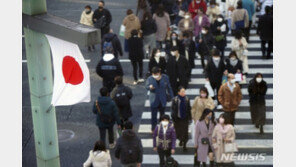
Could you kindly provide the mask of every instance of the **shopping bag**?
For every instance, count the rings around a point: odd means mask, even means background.
[[[238,147],[236,143],[225,143],[224,146],[225,153],[231,153],[238,152]]]
[[[124,37],[125,32],[125,28],[126,29],[124,25],[121,25],[120,28],[119,35],[123,37]]]
[[[242,73],[237,73],[236,72],[235,77],[236,82],[241,82],[243,80],[243,76]]]
[[[226,83],[228,80],[228,79],[227,75],[223,75],[222,78],[222,84]]]
[[[214,97],[214,91],[211,86],[209,81],[206,81],[205,86],[206,87],[208,91],[208,95],[211,97]]]

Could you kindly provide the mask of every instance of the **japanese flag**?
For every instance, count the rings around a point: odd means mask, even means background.
[[[82,102],[90,102],[90,82],[89,71],[82,54],[81,53],[79,48],[76,44],[66,41],[47,35],[46,36],[50,45],[53,59],[54,75],[54,83],[52,101],[52,105],[54,106],[71,105]]]

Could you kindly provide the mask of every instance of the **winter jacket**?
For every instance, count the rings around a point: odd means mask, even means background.
[[[155,14],[153,15],[153,19],[154,19],[157,26],[156,36],[156,40],[159,41],[164,41],[166,37],[168,29],[171,23],[170,18],[168,13],[164,12],[164,15],[161,17],[159,17],[159,16]]]
[[[165,9],[168,13],[169,15],[174,14],[174,11],[173,10],[176,5],[176,0],[162,0],[162,3]]]
[[[237,58],[238,61],[236,65],[234,66],[232,66],[229,59],[226,59],[226,68],[228,71],[228,73],[236,74],[238,69],[239,71],[240,69],[241,74],[243,70],[242,61],[238,59]]]
[[[214,8],[210,7],[208,8],[206,14],[208,15],[210,23],[213,24],[219,14],[221,14],[221,12],[219,6],[216,5]]]
[[[185,55],[184,56],[187,60],[189,64],[190,68],[194,68],[195,66],[195,55],[196,51],[195,42],[193,40],[187,39],[190,41],[187,41],[183,40],[182,43],[182,47],[179,48],[181,55]]]
[[[238,83],[235,83],[235,88],[234,86],[233,92],[231,92],[227,84],[230,82],[225,82],[220,88],[218,92],[218,99],[221,104],[223,107],[223,111],[228,112],[233,112],[238,110],[238,107],[242,99],[242,93],[240,87]]]
[[[254,0],[242,0],[242,7],[247,10],[249,18],[249,21],[252,21],[252,18],[255,13],[255,5],[253,1]]]
[[[172,48],[172,47],[177,46],[179,51],[179,53],[180,53],[182,49],[180,48],[184,47],[182,45],[182,41],[178,39],[174,40],[174,42],[171,38],[170,40],[166,40],[165,43],[165,52],[168,54],[170,54],[170,52]]]
[[[97,116],[96,123],[99,128],[104,128],[113,127],[116,121],[117,125],[120,125],[121,123],[118,111],[118,109],[115,103],[110,97],[106,96],[102,97],[103,96],[99,96],[98,99],[97,99],[100,110],[100,113],[98,110],[96,106],[96,102],[94,103],[93,108],[93,112],[96,113]],[[105,123],[101,121],[101,114],[108,115],[110,119],[112,116],[113,120],[111,123]]]
[[[197,11],[200,7],[203,8],[205,14],[207,11],[207,6],[205,2],[203,1],[205,0],[201,0],[201,1],[198,5],[195,0],[192,0],[189,6],[188,10],[190,13],[193,20],[197,14],[196,9]]]
[[[187,19],[184,18],[180,20],[178,24],[178,29],[182,32],[186,31],[187,30],[192,32],[194,29],[194,23],[192,19],[191,18]]]
[[[198,97],[195,98],[192,106],[191,111],[192,119],[193,119],[196,124],[197,120],[199,120],[204,110],[205,109],[207,108],[213,110],[215,107],[215,105],[213,100],[209,95],[207,99],[206,97],[205,99],[198,96]]]
[[[161,73],[163,74],[166,73],[166,61],[164,57],[160,57],[159,60],[158,64],[155,58],[150,58],[149,65],[148,63],[149,71],[151,74],[152,72],[152,68],[155,67],[159,67],[161,69]]]
[[[93,20],[92,20],[94,12],[92,11],[88,14],[84,11],[86,10],[84,10],[81,15],[80,22],[82,24],[90,26],[93,26]]]
[[[206,26],[210,27],[210,23],[208,18],[205,14],[201,16],[202,18],[201,24],[199,24],[199,15],[197,15],[193,18],[194,26],[194,35],[197,37],[200,33],[202,29],[202,27]]]
[[[258,25],[257,32],[260,36],[260,39],[265,41],[272,40],[273,40],[273,16],[270,14],[266,14],[264,15],[259,17],[259,21]]]
[[[182,1],[182,4],[178,5],[179,2],[177,2],[177,3],[174,7],[173,9],[174,13],[176,16],[175,21],[174,19],[174,24],[177,25],[178,25],[179,21],[182,19],[183,19],[184,16],[180,16],[179,13],[182,9],[183,12],[188,12],[188,10],[189,6],[187,1]]]
[[[220,50],[224,50],[227,44],[226,36],[227,36],[229,29],[228,24],[224,19],[222,22],[218,22],[217,19],[211,26],[213,37],[214,35],[215,42],[214,42],[216,47]],[[222,28],[220,27],[225,26],[225,31],[221,32],[223,31],[217,29],[218,27]],[[220,36],[223,35],[224,38],[221,40],[218,39],[220,38],[215,38]]]
[[[258,84],[253,78],[249,83],[248,90],[249,96],[249,100],[250,104],[265,104],[265,97],[267,90],[267,83],[263,80]]]
[[[134,163],[142,163],[143,159],[143,149],[141,140],[137,137],[136,133],[132,130],[128,129],[130,130],[124,130],[121,137],[118,138],[115,148],[115,157],[119,159],[123,165]]]
[[[169,123],[165,135],[164,133],[163,126],[161,124],[157,126],[156,127],[153,133],[153,147],[157,147],[158,149],[162,149],[166,150],[175,149],[176,147],[176,134],[175,129],[173,123]]]
[[[144,57],[143,40],[144,39],[137,37],[139,36],[133,36],[128,39],[129,58],[132,61],[142,61]]]
[[[225,4],[226,14],[225,13],[225,18],[231,18],[231,17],[230,13],[228,9],[232,8],[235,9],[237,8],[237,4],[238,0],[226,0]]]
[[[208,78],[209,78],[210,83],[215,83],[217,84],[222,83],[222,78],[223,74],[226,69],[224,62],[224,61],[221,57],[219,63],[218,68],[216,67],[214,63],[213,58],[210,58],[210,59],[205,69],[205,77]]]
[[[92,149],[89,153],[89,156],[86,162],[84,162],[83,167],[90,167],[92,165],[94,167],[111,167],[112,163],[110,153],[108,149],[105,153],[105,151],[95,151],[94,153]]]
[[[180,113],[179,109],[180,111],[180,105],[181,101],[177,95],[176,97],[174,97],[172,101],[172,105],[171,107],[172,109],[171,116],[174,121],[178,119],[181,119],[179,113]],[[191,119],[191,112],[190,99],[187,97],[185,97],[186,113],[186,115],[185,120],[186,120],[190,121]]]
[[[214,38],[211,32],[206,33],[208,34],[202,34],[198,36],[197,35],[196,41],[199,41],[199,39],[202,39],[202,41],[200,44],[199,42],[198,53],[202,55],[210,56],[210,52],[213,48],[214,44],[215,43]]]
[[[250,27],[249,26],[249,16],[247,10],[246,10],[242,8],[243,9],[235,9],[232,14],[231,25],[231,27],[234,31],[236,29],[235,24],[237,21],[241,21],[244,20],[244,28]]]
[[[103,46],[105,41],[108,42],[110,42],[111,41],[114,53],[114,55],[117,59],[118,57],[118,55],[123,56],[123,54],[121,44],[119,39],[117,35],[113,33],[108,33],[104,35],[101,43],[102,44],[101,47],[102,49],[101,50],[103,55]]]
[[[141,23],[141,29],[143,34],[141,35],[145,36],[152,35],[150,34],[156,33],[157,29],[157,27],[155,21],[152,19],[148,20],[143,20]]]
[[[106,26],[103,28],[108,27],[109,27],[109,26],[112,21],[112,16],[109,10],[104,8],[101,12],[99,9],[96,9],[93,15],[93,20],[94,26],[97,21],[99,21],[100,18],[104,16],[106,20]],[[96,18],[96,21],[95,20]]]
[[[239,59],[240,58],[243,56],[247,56],[248,55],[244,55],[244,50],[248,48],[247,47],[248,44],[245,38],[243,37],[240,39],[242,43],[242,47],[241,45],[240,47],[239,40],[235,38],[232,39],[231,43],[231,47],[232,51],[235,51]]]
[[[115,99],[117,95],[117,93],[121,92],[125,93],[125,97],[127,98],[126,101],[126,105],[122,106],[117,105],[117,106],[119,110],[119,114],[121,118],[127,119],[131,117],[132,116],[132,112],[130,102],[130,100],[133,96],[132,90],[127,86],[123,85],[125,84],[119,84],[121,85],[116,85],[116,86],[112,91],[110,95],[110,96],[116,103]]]
[[[140,30],[141,26],[139,18],[133,14],[129,14],[131,15],[126,16],[124,19],[122,24],[125,26],[125,31],[124,35],[126,39],[129,39],[131,36],[131,31],[135,29],[136,30]]]

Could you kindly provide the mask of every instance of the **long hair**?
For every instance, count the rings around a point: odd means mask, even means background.
[[[164,11],[164,6],[161,4],[160,4],[157,9],[156,11],[156,15],[159,17],[163,17],[164,15],[165,9]]]
[[[201,89],[200,87],[200,93],[201,91],[206,92],[207,96],[205,97],[208,98],[209,94],[207,88],[206,87],[202,87]],[[200,95],[200,97],[201,97],[201,96]]]
[[[254,95],[255,94],[262,91],[263,90],[265,85],[263,81],[263,75],[260,73],[256,73],[253,79],[254,83],[255,88],[254,86],[253,91]],[[257,84],[256,78],[259,76],[261,76],[262,80],[262,82],[258,83]]]
[[[215,119],[215,115],[213,111],[213,110],[207,108],[205,109],[204,110],[201,117],[200,117],[199,121],[203,121],[207,115],[211,112],[212,114],[211,120],[214,125],[216,125]]]
[[[159,49],[157,48],[153,48],[151,56],[151,60],[152,59],[156,56],[155,55]]]

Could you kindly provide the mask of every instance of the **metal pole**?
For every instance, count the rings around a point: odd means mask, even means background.
[[[25,28],[24,27],[26,52],[30,93],[34,135],[36,153],[37,163],[37,167],[60,167],[59,153],[58,142],[57,127],[55,109],[54,107],[50,107],[51,103],[52,95],[53,84],[52,71],[52,65],[50,53],[50,48],[47,40],[44,34],[39,33],[29,29],[29,27]],[[23,0],[23,13],[31,15],[46,13],[46,0]]]

